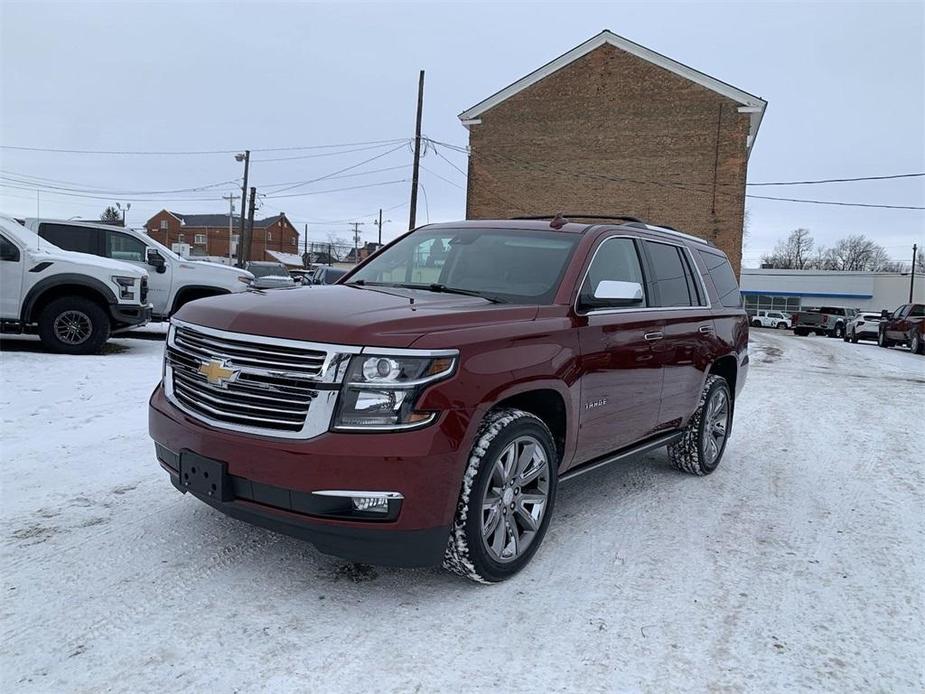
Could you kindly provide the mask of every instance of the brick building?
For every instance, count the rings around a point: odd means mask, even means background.
[[[165,209],[160,211],[146,222],[145,227],[151,237],[169,247],[176,242],[190,244],[190,256],[212,256],[229,257],[229,214],[201,214],[187,215]],[[298,232],[283,212],[275,216],[254,221],[250,260],[278,260],[266,251],[298,255]],[[236,257],[239,238],[240,217],[235,216],[232,220],[232,255]]]
[[[603,32],[462,113],[458,118],[469,131],[470,150],[466,216],[473,219],[567,212],[593,214],[624,214],[671,226],[712,240],[727,253],[738,273],[741,256],[747,163],[767,102],[608,31]]]

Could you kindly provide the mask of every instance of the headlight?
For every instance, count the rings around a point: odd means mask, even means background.
[[[113,275],[112,280],[120,289],[120,299],[125,300],[130,300],[134,298],[134,286],[136,281],[134,277],[114,276]]]
[[[360,354],[352,357],[346,373],[345,383],[334,420],[334,429],[361,430],[399,430],[423,426],[433,421],[438,413],[415,411],[415,405],[421,392],[428,386],[451,375],[456,368],[457,352],[442,352],[434,355],[420,356]]]

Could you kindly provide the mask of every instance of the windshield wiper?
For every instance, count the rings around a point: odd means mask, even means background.
[[[414,284],[408,283],[394,285],[400,287],[414,289],[421,289],[437,293],[444,293],[461,295],[481,298],[492,303],[507,303],[505,300],[495,296],[485,294],[478,291],[451,287],[441,283],[419,284]]]

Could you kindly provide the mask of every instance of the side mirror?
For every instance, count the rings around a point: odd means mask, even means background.
[[[152,248],[148,248],[146,252],[146,260],[147,264],[155,268],[157,273],[164,273],[166,270],[166,262],[164,258],[157,249]]]
[[[603,280],[598,283],[594,293],[594,304],[601,306],[630,306],[643,303],[644,297],[642,286],[636,282],[608,280]]]

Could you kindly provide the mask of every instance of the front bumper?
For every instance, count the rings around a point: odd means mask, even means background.
[[[138,327],[146,324],[152,319],[152,305],[130,305],[112,304],[110,307],[110,315],[115,324],[124,327]]]
[[[148,428],[157,445],[158,460],[178,489],[185,491],[179,480],[179,454],[186,451],[225,464],[231,485],[225,501],[198,494],[193,495],[234,518],[312,542],[320,551],[354,561],[393,566],[432,566],[441,563],[455,513],[467,448],[468,416],[456,410],[445,412],[435,424],[419,430],[380,434],[348,434],[331,432],[306,440],[280,439],[250,435],[210,427],[172,406],[159,385],[151,398]],[[332,516],[311,503],[312,491],[331,490],[398,491],[404,498],[387,520],[349,520]]]

